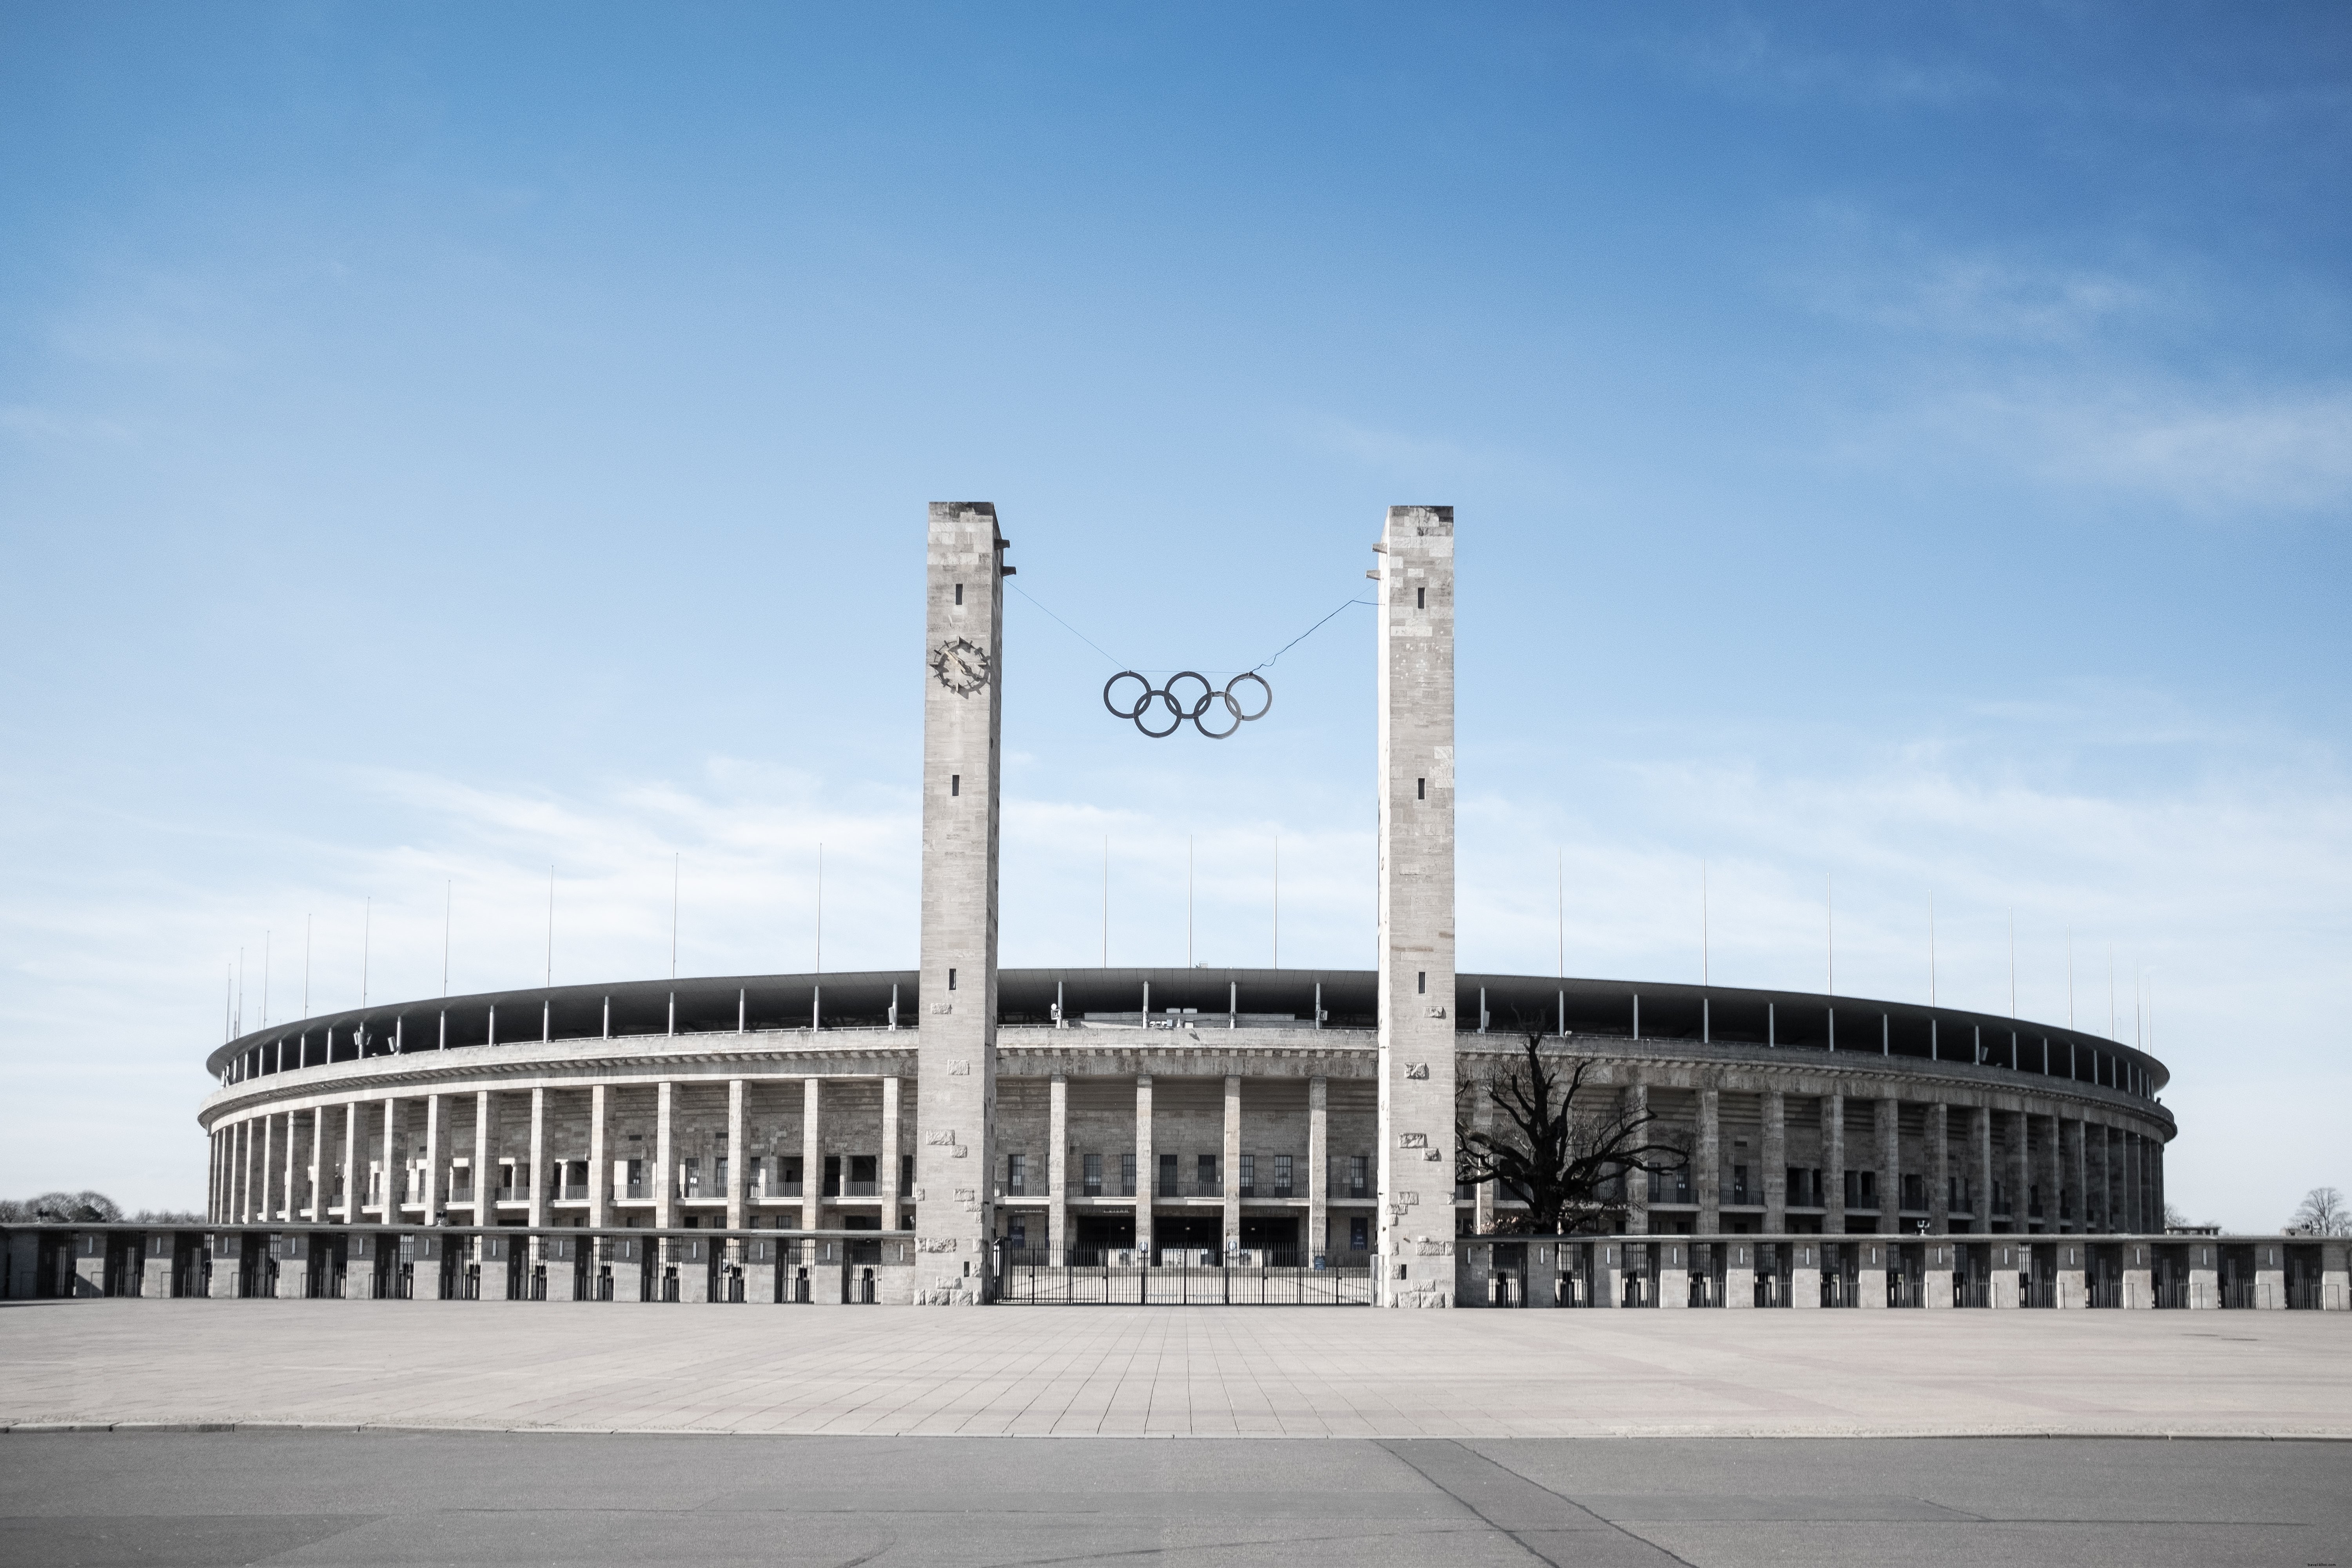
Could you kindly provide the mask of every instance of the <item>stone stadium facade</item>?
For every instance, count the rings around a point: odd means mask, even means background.
[[[2160,1061],[2103,1037],[1979,1013],[1813,994],[1457,973],[1454,954],[1454,518],[1448,507],[1392,507],[1376,550],[1379,686],[1379,967],[1375,970],[999,969],[997,949],[1004,551],[992,506],[940,502],[928,519],[920,962],[905,972],[637,981],[387,1004],[268,1027],[210,1054],[208,1228],[137,1242],[83,1226],[76,1279],[156,1279],[149,1293],[879,1301],[1298,1300],[1395,1305],[2344,1305],[2343,1244],[2164,1235],[2164,1149],[2175,1133]],[[1617,1236],[1518,1238],[1509,1194],[1454,1184],[1457,1091],[1533,1034],[1683,1138],[1687,1169],[1632,1179]],[[66,1283],[66,1241],[37,1259],[12,1238],[10,1282]]]

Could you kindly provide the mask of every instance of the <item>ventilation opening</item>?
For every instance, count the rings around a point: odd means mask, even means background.
[[[951,991],[957,988],[957,969],[950,967],[948,972],[948,988]]]
[[[1416,608],[1426,610],[1426,589],[1424,585],[1416,589]]]
[[[960,796],[960,787],[961,778],[960,774],[951,774],[950,786],[950,796]]]
[[[1426,994],[1426,972],[1417,972],[1417,994]]]
[[[963,585],[960,583],[954,585],[954,604],[960,607],[963,602]]]
[[[1426,800],[1426,777],[1416,779],[1416,799]]]

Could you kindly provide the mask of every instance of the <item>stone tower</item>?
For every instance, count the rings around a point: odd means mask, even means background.
[[[993,1226],[991,1197],[995,1111],[1003,602],[1003,540],[990,502],[935,502],[929,506],[926,574],[919,1017],[915,1187],[918,1302],[975,1305],[984,1300]]]
[[[1454,515],[1451,506],[1398,506],[1390,508],[1380,551],[1377,631],[1379,670],[1379,1058],[1380,1216],[1376,1300],[1387,1306],[1449,1307],[1454,1296],[1455,1028],[1454,637]]]

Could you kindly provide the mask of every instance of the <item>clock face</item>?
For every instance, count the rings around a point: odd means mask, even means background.
[[[941,644],[934,650],[929,662],[936,677],[943,687],[959,695],[968,695],[984,687],[989,679],[990,667],[987,652],[968,640],[958,638]]]

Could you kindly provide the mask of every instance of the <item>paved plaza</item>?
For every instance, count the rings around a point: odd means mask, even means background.
[[[202,1568],[212,1563],[695,1564],[698,1568],[1150,1563],[1352,1568],[1510,1565],[1881,1568],[1890,1563],[2020,1568],[2128,1563],[2133,1568],[2293,1568],[2352,1562],[2352,1444],[2234,1441],[1597,1439],[1027,1442],[984,1439],[278,1432],[193,1435],[101,1433],[0,1436],[0,1562],[53,1568]]]
[[[1321,1309],[742,1307],[620,1304],[99,1300],[0,1307],[0,1426],[196,1425],[881,1436],[1448,1438],[1728,1436],[2169,1436],[2352,1438],[2352,1315],[2294,1312],[1392,1311]]]

